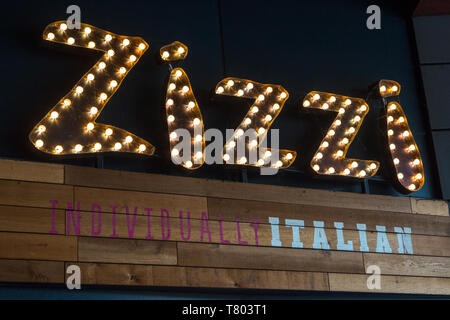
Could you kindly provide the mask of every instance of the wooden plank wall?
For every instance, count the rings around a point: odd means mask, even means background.
[[[0,282],[64,283],[68,264],[77,264],[82,270],[82,284],[149,286],[204,287],[335,291],[443,294],[450,294],[450,221],[448,205],[445,201],[373,195],[251,184],[106,170],[72,166],[4,160],[0,160]],[[394,243],[397,236],[392,230],[393,226],[409,226],[412,231],[414,254],[398,254],[395,247],[392,254],[357,251],[360,245],[356,223],[366,223],[368,245],[373,249],[376,245],[376,225],[390,226],[387,238]],[[328,237],[331,250],[312,249],[314,233],[312,222],[325,220],[325,230],[334,231],[333,221],[344,222],[344,239],[353,241],[356,251],[336,251],[336,237]],[[291,248],[292,233],[280,232],[281,247],[272,247],[269,216],[305,220],[305,227],[300,234],[305,248]],[[80,202],[81,218],[80,234],[76,235],[71,220],[66,221],[65,211],[68,203]],[[382,270],[381,290],[368,290],[366,283],[368,276],[365,272],[369,265],[378,265]],[[189,242],[181,238],[178,213],[181,209],[185,215],[189,210],[192,226]],[[171,235],[169,240],[164,240],[160,220],[161,208],[171,213]],[[102,229],[92,229],[91,204],[102,207]],[[201,241],[202,212],[207,216],[212,240]],[[126,216],[126,207],[138,207],[135,228],[131,232],[127,225],[133,215]],[[253,218],[260,217],[258,246],[252,228]],[[246,244],[237,244],[236,218],[239,218],[242,241]],[[229,244],[222,243],[219,230],[222,223],[223,238],[231,240]],[[49,200],[55,200],[54,220],[52,228],[52,204]],[[150,237],[148,233],[148,220],[153,219]],[[111,230],[112,221],[116,221],[116,231]],[[148,215],[144,208],[152,208]]]

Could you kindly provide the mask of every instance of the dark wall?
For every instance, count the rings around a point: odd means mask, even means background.
[[[362,181],[326,177],[314,177],[309,168],[309,161],[335,114],[318,110],[302,110],[300,102],[307,92],[315,90],[366,98],[370,85],[381,79],[391,79],[402,83],[401,101],[422,154],[427,182],[414,196],[438,198],[440,194],[426,110],[424,110],[410,16],[416,4],[412,2],[409,6],[393,4],[389,1],[343,1],[327,0],[305,1],[178,1],[112,1],[78,1],[84,22],[119,34],[142,36],[150,45],[150,49],[127,77],[98,120],[130,131],[148,140],[158,148],[154,157],[145,157],[116,154],[112,155],[56,158],[37,151],[27,140],[28,132],[95,62],[99,55],[89,50],[59,45],[42,40],[42,32],[47,24],[67,17],[65,10],[72,2],[29,1],[3,4],[3,38],[0,44],[2,63],[0,107],[3,112],[0,129],[0,156],[22,159],[93,166],[99,164],[107,168],[295,186],[362,192]],[[280,128],[280,147],[298,151],[298,159],[292,167],[273,176],[260,176],[257,169],[232,166],[205,166],[195,171],[187,171],[172,164],[166,156],[169,147],[164,111],[164,95],[168,68],[157,60],[160,46],[177,40],[189,46],[189,56],[181,65],[189,76],[204,117],[205,128],[235,128],[247,111],[249,102],[232,98],[220,99],[213,94],[214,87],[225,76],[241,77],[264,83],[282,84],[291,95],[273,128]],[[387,147],[380,144],[379,113],[381,107],[378,102],[369,101],[371,110],[347,156],[381,161]],[[386,170],[381,169],[378,175],[369,181],[365,189],[377,194],[398,194],[391,185]],[[382,30],[366,29],[366,7],[378,3],[382,12]]]

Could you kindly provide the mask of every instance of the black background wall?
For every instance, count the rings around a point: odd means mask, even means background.
[[[301,102],[306,93],[315,90],[366,98],[370,85],[381,79],[391,79],[402,83],[401,101],[423,158],[426,180],[424,187],[411,195],[430,198],[441,198],[427,114],[423,102],[418,63],[410,16],[415,6],[415,0],[409,4],[384,1],[317,0],[313,1],[206,1],[109,1],[28,1],[4,3],[1,11],[3,24],[0,46],[2,76],[0,80],[1,94],[0,156],[12,158],[92,166],[100,163],[106,168],[253,182],[360,192],[363,188],[361,181],[314,176],[309,168],[309,161],[334,117],[333,113],[316,110],[302,110]],[[292,167],[273,176],[260,176],[257,169],[232,166],[205,166],[195,171],[187,171],[172,164],[166,155],[169,147],[164,110],[164,97],[168,68],[158,61],[159,47],[177,40],[189,46],[189,56],[181,65],[189,76],[204,117],[205,128],[235,128],[247,111],[250,102],[232,98],[219,99],[213,95],[214,86],[225,76],[241,77],[264,83],[282,84],[291,95],[273,128],[280,128],[280,147],[298,150],[298,159]],[[27,139],[28,132],[96,61],[100,55],[89,50],[50,43],[42,39],[42,32],[47,24],[67,18],[66,7],[72,4],[80,5],[81,21],[119,34],[143,37],[150,45],[150,49],[127,77],[98,120],[130,131],[146,139],[156,146],[156,155],[151,157],[106,154],[102,156],[64,157],[49,156],[36,150]],[[347,156],[380,161],[387,147],[379,142],[378,118],[381,104],[368,100],[371,110]],[[372,194],[398,194],[391,186],[386,170],[382,169],[367,185]],[[381,7],[381,30],[368,30],[366,26],[366,9],[372,3]]]

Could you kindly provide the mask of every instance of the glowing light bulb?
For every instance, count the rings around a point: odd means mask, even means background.
[[[99,65],[99,69],[104,69],[106,66],[107,65],[103,62],[100,62]]]
[[[50,116],[52,120],[53,119],[54,120],[58,118],[59,116],[58,112],[54,111],[53,111]]]
[[[45,132],[46,131],[46,127],[44,125],[40,125],[38,128],[38,132],[41,133]]]
[[[319,171],[320,170],[320,166],[316,164],[316,165],[313,166],[313,168],[315,171]]]
[[[337,119],[339,120],[335,120],[334,124],[337,126],[340,126],[342,124],[341,120]]]
[[[397,175],[398,179],[403,179],[404,177],[403,173],[398,173]]]
[[[114,50],[111,49],[107,51],[108,56],[112,57],[112,55],[113,57],[115,53]]]
[[[195,125],[199,125],[201,122],[199,118],[195,118],[193,121],[194,126]]]
[[[396,145],[394,144],[390,144],[390,146],[389,146],[391,150],[395,150],[396,149]]]
[[[63,151],[63,147],[61,145],[57,145],[55,148],[55,152],[57,153],[61,153]]]
[[[350,170],[347,168],[342,172],[346,175],[349,175],[350,174]]]
[[[326,141],[324,141],[321,146],[324,148],[327,148],[329,145],[330,144]]]
[[[395,84],[392,88],[392,92],[393,90],[394,92],[398,91],[398,88]]]
[[[102,146],[100,143],[95,143],[94,148],[97,152],[98,151],[101,150]]]
[[[415,145],[410,145],[408,149],[410,150],[408,151],[414,151],[416,149]]]
[[[333,136],[335,135],[335,131],[333,130],[329,130],[328,133],[328,135]]]
[[[95,78],[96,77],[92,74],[88,74],[87,79],[90,81],[94,80]]]
[[[253,113],[257,113],[259,110],[259,108],[255,106],[253,108],[252,106],[251,112]]]
[[[355,132],[355,128],[353,127],[351,127],[348,129],[349,133],[354,133]]]
[[[420,160],[419,159],[415,159],[413,162],[414,165],[419,165],[420,164]]]
[[[238,129],[236,132],[236,136],[239,137],[243,135],[244,134],[244,130],[242,129]]]
[[[252,147],[256,147],[257,145],[257,141],[256,140],[252,140],[250,143],[251,148]]]
[[[278,160],[277,162],[276,160],[275,167],[277,167],[278,168],[282,166],[282,161]]]
[[[88,123],[87,126],[87,128],[89,131],[94,129],[94,124],[92,123]]]
[[[391,116],[388,116],[387,118],[388,122],[391,122],[395,119]]]
[[[398,120],[399,123],[403,123],[405,121],[404,117],[400,117]]]
[[[64,23],[63,22],[60,26],[60,28],[63,32],[64,31],[67,29],[67,25]]]
[[[360,176],[362,177],[366,176],[366,172],[363,170],[362,169],[359,173]]]
[[[409,131],[404,131],[402,134],[403,137],[408,137],[410,135]]]
[[[119,69],[119,71],[121,74],[125,74],[126,72],[126,68],[122,67]]]
[[[96,107],[91,107],[90,112],[91,115],[93,115],[97,114],[98,110]]]
[[[268,93],[272,93],[273,92],[273,88],[271,87],[267,87],[266,92]]]
[[[195,137],[195,141],[197,142],[201,142],[203,139],[202,140],[202,135],[198,135]]]
[[[380,87],[380,92],[385,92],[386,90],[386,85],[385,87],[384,85]]]
[[[324,103],[322,106],[323,109],[328,109],[329,107],[328,103]]]
[[[67,42],[70,46],[71,45],[75,43],[75,39],[73,37],[69,37],[67,40]]]
[[[64,103],[64,107],[65,105],[66,107],[71,105],[71,101],[69,99],[65,99],[63,103]],[[79,88],[81,88],[81,92],[84,90],[80,87]],[[78,91],[78,87],[76,91],[78,92]]]
[[[139,150],[140,152],[144,152],[146,150],[146,146],[144,144],[140,144],[139,146]]]
[[[397,106],[393,103],[389,105],[390,110],[396,110]]]
[[[91,41],[88,43],[88,47],[90,48],[94,48],[95,46],[95,42]]]
[[[84,32],[86,35],[90,34],[92,30],[91,29],[90,27],[86,27],[84,30]]]
[[[189,87],[187,86],[183,86],[182,91],[183,93],[187,93],[189,91]]]
[[[182,47],[179,47],[177,51],[179,54],[183,54],[185,51],[186,50]]]
[[[128,46],[130,43],[131,42],[127,39],[125,39],[122,41],[122,45],[124,46]]]
[[[201,159],[203,155],[201,151],[198,151],[195,155],[194,157],[197,159]]]
[[[105,41],[108,41],[112,40],[112,36],[109,34],[105,36]]]
[[[249,90],[253,89],[254,85],[252,83],[248,83],[246,87],[247,87],[248,91]]]
[[[338,158],[339,157],[342,157],[343,155],[343,151],[342,150],[338,150],[336,154]]]
[[[229,161],[230,160],[230,156],[228,154],[224,154],[223,157],[223,158],[225,161]]]
[[[420,173],[419,173],[415,175],[415,179],[419,180],[423,178],[423,175]]]
[[[137,59],[135,55],[130,55],[129,59],[131,62],[135,62]]]
[[[147,47],[146,46],[144,43],[140,43],[138,47],[140,51],[141,50],[143,50]]]
[[[391,129],[388,130],[388,135],[390,136],[394,134],[394,131]]]
[[[331,96],[329,100],[332,104],[333,103],[336,101],[336,98],[333,96]]]
[[[52,33],[49,33],[47,36],[47,37],[49,40],[53,40],[55,37],[56,36]]]
[[[116,150],[120,150],[122,148],[122,144],[118,142],[116,144],[115,142],[114,149]]]
[[[186,167],[191,168],[193,164],[191,160],[190,162],[189,160],[185,163]]]
[[[371,163],[369,167],[371,170],[375,170],[377,167],[378,166],[374,163]]]
[[[245,92],[241,89],[239,89],[237,93],[238,96],[242,96],[244,93]]]
[[[171,99],[169,98],[166,103],[168,106],[172,106],[174,103],[173,99]]]
[[[171,132],[169,136],[171,138],[169,139],[173,139],[172,140],[177,138],[177,133],[175,132]]]
[[[285,99],[287,96],[286,92],[282,92],[280,95],[281,100],[282,99]]]
[[[84,147],[80,144],[75,145],[75,148],[74,148],[76,152],[81,152],[83,148]]]
[[[310,102],[307,100],[306,99],[303,103],[304,108],[305,107],[309,107],[310,106]]]
[[[84,91],[83,87],[79,86],[77,86],[76,91],[79,95],[80,94]],[[70,102],[70,100],[68,101]],[[70,105],[70,103],[68,104]]]
[[[236,145],[235,141],[230,141],[228,145],[229,145],[230,148],[234,148]]]
[[[167,119],[169,123],[174,121],[175,119],[176,118],[172,115],[169,115],[167,118]]]
[[[271,121],[272,120],[272,116],[270,115],[266,115],[265,120],[267,121]]]
[[[273,110],[278,110],[280,107],[281,106],[277,103],[276,103],[272,106]]]
[[[182,73],[180,70],[177,70],[175,73],[176,77],[181,77]]]
[[[163,58],[166,59],[170,56],[169,52],[168,51],[164,51],[162,55]]]
[[[358,167],[358,163],[355,161],[353,161],[351,165],[352,168],[357,168]]]
[[[317,159],[322,159],[323,158],[323,154],[321,153],[317,153],[316,156]]]
[[[398,165],[400,161],[398,158],[394,158],[393,161],[395,165]]]
[[[286,156],[287,161],[288,160],[291,160],[293,158],[293,154],[292,153],[288,153]]]
[[[170,83],[169,86],[169,90],[173,90],[177,88],[176,87],[175,83]]]
[[[239,161],[241,164],[245,164],[247,162],[247,158],[244,156],[242,157],[241,157]]]
[[[41,148],[44,144],[44,142],[40,139],[38,139],[35,143],[36,147]]]
[[[348,144],[349,143],[349,139],[347,138],[343,138],[341,142],[343,143],[341,144]]]
[[[416,186],[413,184],[412,184],[408,186],[408,189],[412,191],[416,189]]]
[[[329,173],[331,174],[335,173],[335,169],[332,167],[331,166],[328,170]]]
[[[272,154],[271,151],[269,151],[267,150],[264,155],[266,157],[271,157]]]
[[[171,154],[174,158],[175,157],[179,155],[179,150],[175,148],[173,150],[172,148]]]
[[[107,136],[111,136],[113,134],[113,130],[111,128],[107,128],[109,129],[106,129],[105,134]]]
[[[229,80],[227,83],[228,86],[232,87],[234,85],[234,81],[233,80]]]
[[[220,85],[217,89],[217,93],[218,93],[220,94],[224,92],[224,88],[221,86]]]
[[[344,103],[346,105],[350,105],[351,104],[351,100],[350,99],[346,99]]]
[[[258,96],[258,100],[260,101],[264,101],[265,98],[264,95],[263,96],[262,94]]]
[[[130,136],[127,136],[125,139],[125,143],[131,143],[133,140],[134,139]]]
[[[355,122],[359,122],[361,119],[361,117],[359,116],[355,116],[353,120]]]
[[[249,118],[245,118],[244,122],[247,126],[248,125],[251,123],[251,119]]]
[[[192,101],[191,100],[188,104],[188,108],[189,108],[191,109],[195,107],[195,103]]]
[[[263,166],[265,163],[266,162],[262,159],[259,159],[257,162],[259,166]]]
[[[265,129],[262,127],[261,126],[258,130],[259,135],[260,134],[264,134],[265,133]]]
[[[101,101],[102,100],[106,100],[107,98],[107,97],[106,93],[101,93],[100,96]]]
[[[116,80],[112,80],[110,83],[110,86],[113,88],[117,87],[118,84]]]
[[[344,108],[340,108],[339,111],[340,115],[341,114],[345,113],[345,109]]]
[[[313,99],[314,101],[320,99],[320,95],[316,93],[316,94],[313,95]]]

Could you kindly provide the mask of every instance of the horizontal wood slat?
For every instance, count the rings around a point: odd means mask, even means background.
[[[425,257],[421,256],[399,255],[382,254],[364,253],[365,268],[371,265],[376,265],[380,267],[382,275],[399,275],[418,276],[441,277],[450,277],[450,258],[446,257]]]
[[[52,209],[9,206],[0,206],[0,231],[24,232],[37,233],[50,233],[52,226]],[[60,234],[64,234],[65,226],[65,218],[63,210],[55,210],[55,228]]]
[[[330,290],[335,291],[359,292],[382,293],[395,293],[418,294],[435,294],[450,295],[450,278],[411,277],[409,276],[393,276],[381,275],[381,289],[369,289],[367,285],[367,280],[370,275],[344,274],[331,273],[328,274],[329,278]]]
[[[39,283],[62,283],[64,280],[64,262],[50,261],[40,261],[18,260],[0,260],[0,282],[16,282]]]
[[[85,188],[75,187],[74,194],[75,201],[80,203],[81,210],[92,210],[92,204],[97,204],[101,206],[103,212],[112,212],[111,206],[117,206],[116,212],[126,213],[126,206],[128,206],[131,215],[134,211],[134,207],[138,207],[138,214],[145,215],[147,214],[144,208],[151,208],[153,212],[157,212],[164,208],[173,214],[178,214],[181,209],[184,212],[190,211],[192,217],[200,217],[203,211],[207,212],[207,202],[205,197],[197,197],[177,195],[142,192],[116,190],[92,188]]]
[[[281,270],[290,271],[342,272],[353,273],[360,273],[364,271],[362,258],[362,254],[357,252],[340,252],[319,250],[255,247],[232,245],[204,244],[182,243],[178,243],[178,264],[182,266],[215,267]]]
[[[329,207],[316,205],[302,205],[282,204],[274,202],[269,202],[242,200],[212,198],[208,198],[208,217],[214,219],[218,219],[219,213],[224,220],[235,221],[237,216],[242,221],[249,221],[251,217],[261,217],[262,223],[267,223],[270,216],[279,217],[281,222],[285,219],[300,219],[304,220],[306,226],[312,226],[314,221],[325,221],[325,227],[334,228],[333,222],[343,222],[346,229],[356,229],[356,224],[361,223],[366,224],[367,230],[375,231],[376,225],[391,226],[410,227],[413,234],[423,234],[445,236],[450,236],[450,219],[447,217],[416,215],[370,210],[360,210],[354,209]]]
[[[403,197],[357,194],[353,193],[275,186],[247,183],[229,182],[163,175],[137,173],[71,166],[66,166],[65,174],[65,182],[71,185],[133,190],[188,195],[216,197],[277,202],[284,203],[309,204],[319,204],[342,208],[367,209],[411,213],[411,206],[409,198]]]
[[[53,260],[57,261],[76,260],[77,256],[77,238],[72,236],[54,235],[35,234],[15,233],[0,232],[0,259],[21,259],[44,260]]]
[[[0,180],[0,205],[8,205],[23,206],[36,207],[51,208],[52,206],[50,200],[57,200],[58,202],[55,208],[64,208],[67,206],[67,202],[73,202],[73,187],[71,186],[52,184],[39,183],[16,181]]]
[[[160,264],[175,265],[177,262],[177,254],[176,243],[171,242],[139,240],[117,239],[93,238],[79,237],[79,245],[78,258],[80,262],[104,262],[117,263],[140,264]]]
[[[46,163],[22,161],[2,159],[0,159],[0,179],[16,180],[42,182],[55,183],[64,184],[64,165]]]
[[[439,200],[430,200],[411,198],[411,203],[412,213],[419,214],[431,215],[435,215],[447,217],[449,216],[449,207],[447,202]]]

